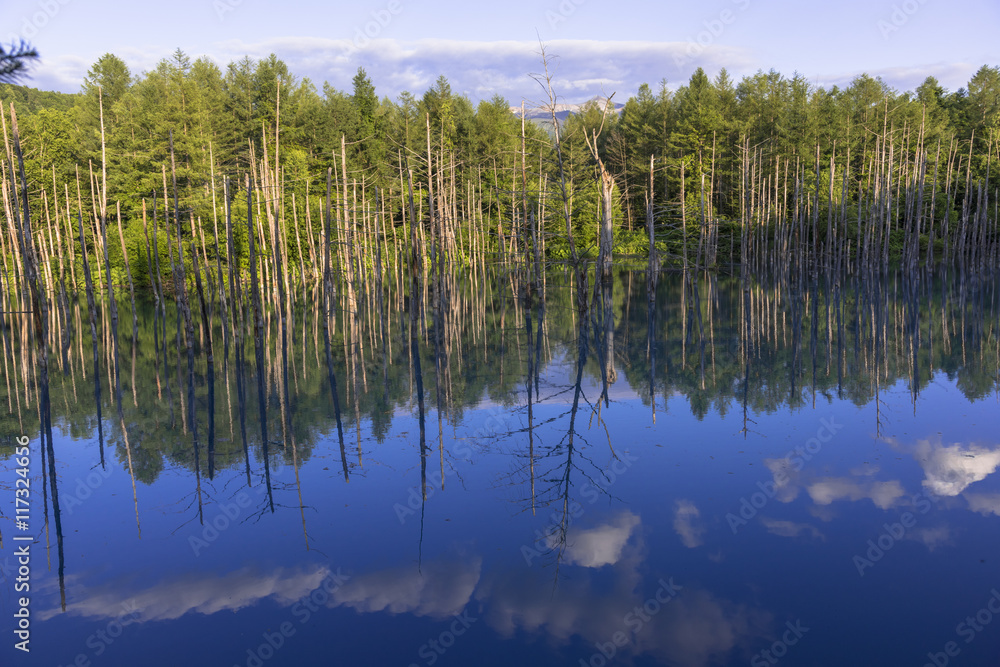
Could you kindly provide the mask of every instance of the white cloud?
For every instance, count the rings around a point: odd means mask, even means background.
[[[543,71],[538,42],[531,40],[505,40],[481,41],[450,39],[403,40],[379,37],[359,48],[349,39],[288,35],[257,40],[227,39],[208,44],[199,51],[187,52],[192,59],[205,55],[222,67],[247,55],[258,60],[274,53],[287,63],[294,76],[310,78],[319,88],[325,80],[338,89],[349,90],[358,66],[364,67],[374,82],[380,95],[394,98],[405,89],[420,97],[442,73],[448,78],[454,92],[468,95],[474,102],[500,93],[516,105],[523,99],[536,103],[545,95],[530,75]],[[578,103],[599,95],[618,93],[616,100],[624,102],[644,83],[655,85],[665,78],[672,88],[686,84],[696,67],[701,67],[712,77],[725,66],[735,80],[763,68],[758,55],[751,48],[714,44],[692,51],[689,41],[644,41],[564,39],[545,42],[554,88],[561,102]],[[931,74],[951,89],[965,84],[978,68],[979,64],[939,62],[868,70],[871,76],[881,76],[897,90],[912,90]],[[52,55],[36,69],[31,85],[68,92],[78,92],[85,73],[101,53],[83,55]],[[153,68],[159,60],[172,56],[173,48],[144,45],[140,47],[117,46],[113,51],[125,60],[136,74]],[[813,85],[846,87],[861,71],[823,72],[807,76]],[[781,72],[791,78],[792,71]]]
[[[473,99],[487,99],[498,92],[517,104],[522,99],[536,100],[543,92],[530,76],[543,71],[538,42],[525,40],[478,41],[446,39],[403,40],[376,38],[360,49],[349,40],[294,36],[285,36],[253,41],[232,39],[216,42],[200,53],[188,52],[192,60],[204,54],[223,68],[230,62],[249,56],[257,60],[273,53],[286,62],[294,76],[311,78],[319,87],[326,80],[337,89],[348,90],[358,67],[364,67],[375,83],[378,93],[393,98],[406,89],[418,96],[433,85],[439,75],[446,75],[454,92],[467,94]],[[644,82],[654,84],[665,77],[674,84],[686,82],[695,67],[704,66],[711,74],[724,65],[750,71],[751,62],[745,50],[718,46],[710,47],[679,71],[674,59],[682,57],[689,45],[684,42],[576,40],[555,40],[546,43],[554,89],[563,102],[581,102],[598,95],[616,92],[623,103]],[[73,56],[57,56],[40,67],[33,85],[76,93],[92,61]],[[161,59],[170,57],[174,49],[131,49],[126,47],[114,50],[136,74],[152,69]]]
[[[54,90],[67,93],[75,93],[80,90],[87,72],[93,63],[89,62],[85,59],[77,56],[55,56],[57,57],[44,58],[40,64],[32,69],[30,80],[26,81],[26,85],[44,90]]]
[[[812,83],[829,88],[835,85],[844,88],[850,85],[854,78],[864,73],[872,77],[880,77],[899,92],[916,89],[929,75],[938,79],[940,84],[953,91],[967,83],[983,63],[941,63],[917,64],[907,66],[879,68],[826,75],[822,74],[811,80]]]

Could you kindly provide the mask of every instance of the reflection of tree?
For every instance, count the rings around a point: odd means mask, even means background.
[[[615,383],[617,379],[617,372],[615,368],[615,333],[613,307],[613,281],[601,281],[599,286],[601,297],[596,315],[595,329],[600,333],[600,344],[598,348],[601,370],[602,390],[599,401],[603,401],[606,406],[609,402],[609,386]]]
[[[420,540],[418,548],[418,560],[422,562],[422,546],[424,525],[425,509],[427,498],[427,465],[428,449],[426,443],[426,423],[425,402],[422,367],[420,356],[419,341],[419,323],[421,319],[421,302],[419,298],[415,298],[418,283],[415,276],[411,274],[410,289],[409,345],[418,409],[418,419],[419,437],[418,442],[420,461],[421,495],[421,509]]]
[[[646,394],[650,401],[652,423],[656,424],[656,385],[657,351],[658,345],[653,335],[658,329],[657,310],[655,306],[657,286],[659,279],[659,272],[655,246],[651,243],[652,250],[649,259],[649,266],[647,270],[647,324],[646,347],[646,360],[649,365],[648,386]],[[648,215],[650,219],[650,234],[652,235],[651,219],[652,215],[652,204],[648,202]]]
[[[269,438],[267,423],[267,395],[265,391],[265,375],[262,309],[261,298],[257,273],[257,263],[253,229],[252,210],[252,192],[247,182],[247,205],[248,217],[247,221],[251,270],[251,292],[253,308],[253,319],[255,362],[255,374],[257,379],[258,409],[261,436],[260,440],[264,465],[264,475],[267,491],[268,504],[272,513],[274,512],[273,492],[270,475]]]
[[[538,357],[543,347],[541,338],[546,310],[540,302],[536,310],[537,328],[533,327],[530,312],[532,302],[528,301],[525,310],[525,345],[528,368],[525,381],[525,410],[527,414],[527,427],[496,435],[500,439],[516,439],[515,452],[526,445],[527,453],[518,455],[528,463],[515,470],[514,477],[528,477],[530,486],[529,506],[533,514],[540,508],[554,508],[551,519],[536,545],[540,550],[553,554],[556,565],[555,577],[558,582],[559,568],[568,547],[571,519],[579,505],[573,498],[574,473],[579,474],[597,489],[603,489],[603,485],[595,478],[604,474],[585,452],[591,444],[577,428],[581,404],[589,406],[592,421],[596,418],[602,431],[606,432],[601,421],[600,400],[608,401],[608,384],[607,360],[613,353],[614,328],[612,310],[612,289],[609,281],[602,286],[600,309],[592,321],[585,299],[578,300],[576,339],[577,344],[572,384],[544,398],[538,394],[539,374]],[[602,391],[595,405],[586,398],[584,383],[590,353],[592,328],[602,347],[600,358]],[[535,409],[549,401],[566,397],[571,391],[572,395],[568,409],[540,423],[536,422]],[[535,430],[548,424],[562,432],[560,439],[552,446],[542,446]],[[526,442],[521,441],[522,435],[527,435]]]
[[[583,373],[589,351],[589,325],[585,311],[581,311],[577,355],[576,374],[573,390],[573,395],[566,434],[553,449],[542,457],[551,459],[554,464],[549,473],[543,472],[543,480],[549,484],[541,488],[542,505],[557,504],[558,522],[551,526],[547,546],[556,552],[556,577],[558,577],[558,566],[566,550],[571,511],[572,471],[577,470],[584,472],[574,460],[577,437],[587,445],[586,438],[576,432],[576,423],[581,397],[585,399],[582,388]],[[550,499],[547,503],[545,499],[547,495]]]
[[[746,405],[751,412],[771,412],[785,405],[796,407],[806,404],[802,393],[831,397],[835,394],[860,406],[872,404],[875,394],[903,379],[914,382],[917,393],[927,386],[939,371],[948,374],[970,399],[997,387],[996,360],[984,354],[983,343],[973,344],[973,328],[959,323],[987,321],[997,313],[996,299],[991,292],[983,307],[962,300],[962,284],[939,279],[879,290],[869,283],[852,279],[831,289],[822,282],[802,286],[760,277],[749,281],[744,298],[739,278],[719,277],[720,317],[715,318],[714,375],[701,390],[700,351],[684,335],[684,295],[680,276],[667,276],[659,288],[654,305],[661,330],[656,335],[658,364],[667,373],[655,373],[661,384],[655,392],[686,396],[696,417],[713,410],[724,411],[727,404]],[[646,387],[650,376],[644,340],[642,346],[632,344],[619,354],[630,361],[624,371],[631,387]],[[641,340],[649,325],[647,313],[633,307],[630,321],[621,325]],[[906,308],[906,289],[918,290],[917,307],[934,317],[916,316]],[[740,346],[751,346],[753,355],[748,373]],[[965,348],[977,351],[963,360],[961,345],[949,328],[960,336]],[[919,317],[907,334],[906,317]],[[697,344],[697,325],[688,328]],[[639,395],[647,401],[650,391],[642,390]],[[817,369],[813,378],[813,351]],[[810,341],[815,328],[817,344]]]
[[[648,406],[656,395],[684,397],[696,417],[745,407],[748,416],[803,405],[810,397],[838,396],[864,407],[878,398],[881,418],[885,388],[903,380],[916,397],[942,372],[973,401],[998,388],[995,340],[982,323],[996,321],[998,292],[986,278],[975,282],[937,275],[883,289],[853,278],[831,288],[821,280],[798,285],[759,277],[742,285],[738,276],[718,276],[716,287],[699,280],[698,299],[682,275],[664,274],[651,295],[621,274],[614,283],[611,308],[619,316],[611,332],[619,384],[608,386],[609,395],[625,381]],[[496,300],[497,278],[489,274],[476,295],[458,281],[450,294],[450,311],[441,320],[441,361],[442,419],[460,425],[466,412],[488,395],[495,403],[514,406],[523,400],[528,374],[536,377],[532,401],[533,438],[538,447],[546,370],[555,360],[579,358],[579,319],[574,290],[550,289],[542,302],[530,308],[533,334],[525,344],[526,309]],[[206,434],[210,412],[219,431],[231,430],[233,437],[215,438],[215,470],[246,469],[254,461],[279,465],[309,462],[318,443],[337,438],[337,411],[332,407],[331,387],[346,397],[351,382],[348,362],[340,353],[350,316],[331,309],[329,373],[299,371],[288,405],[288,443],[294,436],[296,449],[265,446],[264,424],[279,407],[281,372],[278,323],[262,304],[259,366],[255,341],[236,338],[227,367],[216,369],[214,410],[209,395],[210,376],[204,352],[195,355],[193,382],[199,433]],[[124,418],[132,440],[133,469],[139,482],[150,483],[163,468],[180,467],[195,472],[190,436],[179,437],[186,421],[170,417],[169,394],[187,397],[188,381],[169,389],[153,381],[175,375],[177,358],[173,336],[161,337],[175,326],[177,312],[168,307],[165,320],[153,317],[154,303],[139,301],[137,338],[131,342],[129,323],[122,323],[122,359],[135,357],[135,383],[122,373],[122,391],[136,398],[123,403]],[[69,367],[51,375],[50,386],[54,427],[76,438],[104,441],[108,424],[96,418],[97,404],[103,417],[116,413],[114,393],[93,394],[96,383],[106,381],[110,331],[101,325],[108,304],[95,300],[95,326],[91,334],[87,300],[79,294],[67,305],[74,325]],[[358,415],[375,437],[388,430],[396,414],[412,405],[411,369],[418,358],[423,369],[436,368],[434,322],[429,312],[426,337],[418,317],[415,346],[390,297],[387,301],[388,401],[384,383],[382,346],[371,347],[353,362],[383,380],[374,391],[357,393],[358,413],[342,414],[343,429],[356,429]],[[0,420],[19,433],[38,428],[34,381],[21,362],[34,341],[18,326],[4,329],[10,349],[0,399],[12,407]],[[604,293],[599,291],[598,330],[593,332],[581,377],[603,388],[608,362]],[[322,313],[300,310],[317,337],[289,337],[289,357],[325,357]],[[379,323],[361,302],[361,337],[377,339]],[[705,334],[704,375],[696,309],[701,311]],[[436,372],[425,375],[426,392],[436,392]],[[199,466],[208,467],[207,452],[201,447]],[[217,319],[211,335],[221,341],[221,326]],[[95,341],[98,363],[96,374],[91,360]],[[511,346],[516,326],[519,347]],[[529,356],[521,344],[533,345]],[[252,332],[254,313],[247,318]]]
[[[533,516],[536,512],[535,465],[535,437],[534,404],[539,398],[540,361],[542,341],[542,329],[544,318],[544,299],[540,299],[538,303],[537,324],[537,331],[532,328],[531,304],[529,300],[525,308],[525,326],[528,367],[525,377],[525,389],[528,426],[528,445],[531,509]]]

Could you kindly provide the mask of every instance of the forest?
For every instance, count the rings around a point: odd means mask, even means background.
[[[69,434],[97,433],[100,465],[113,461],[129,471],[138,531],[140,487],[177,465],[194,470],[199,521],[203,521],[202,481],[224,468],[243,468],[248,484],[260,473],[273,513],[272,464],[299,466],[336,429],[343,479],[361,471],[372,440],[384,442],[397,413],[414,414],[424,500],[429,463],[444,474],[446,430],[488,398],[527,423],[529,472],[534,495],[535,427],[565,420],[567,450],[610,402],[619,370],[652,417],[680,398],[696,417],[742,411],[742,434],[752,431],[756,413],[841,399],[874,406],[877,437],[885,421],[883,390],[906,389],[915,412],[921,392],[946,372],[971,400],[996,391],[996,282],[989,273],[1000,256],[999,201],[992,165],[1000,116],[1000,69],[984,65],[960,91],[948,92],[932,78],[902,94],[867,74],[828,90],[770,70],[734,81],[724,69],[711,78],[699,68],[681,87],[643,85],[623,103],[596,99],[563,119],[555,111],[561,99],[543,47],[534,104],[496,97],[473,104],[441,77],[420,97],[381,98],[362,67],[346,92],[295,77],[279,58],[242,59],[221,69],[205,57],[193,61],[181,51],[140,75],[109,53],[91,67],[79,93],[68,95],[1,85],[0,338],[7,434],[39,429],[56,525],[61,578],[63,558],[53,424]],[[542,368],[553,370],[557,400],[541,406]],[[506,447],[523,429],[481,437],[483,447]]]
[[[942,261],[996,265],[996,186],[990,172],[1000,111],[1000,68],[984,65],[962,89],[948,93],[930,76],[915,91],[897,92],[880,79],[860,74],[845,89],[813,87],[803,76],[760,71],[735,82],[724,68],[712,79],[700,68],[679,88],[641,86],[617,112],[593,101],[555,126],[524,121],[521,110],[499,95],[476,104],[453,92],[444,75],[420,97],[404,91],[397,99],[379,98],[374,83],[360,67],[349,92],[296,77],[278,57],[238,60],[221,69],[206,57],[193,60],[179,50],[148,72],[133,73],[121,58],[107,53],[91,67],[79,93],[70,96],[8,84],[0,86],[6,126],[16,111],[24,153],[26,201],[43,256],[67,258],[69,283],[83,289],[83,277],[73,264],[83,255],[75,217],[85,223],[84,246],[96,261],[105,247],[113,283],[124,285],[128,276],[138,290],[155,290],[147,245],[166,230],[168,205],[187,264],[196,249],[207,266],[230,259],[219,221],[225,212],[224,178],[230,178],[236,270],[247,271],[246,199],[233,192],[250,189],[267,201],[266,217],[276,219],[272,238],[260,227],[261,256],[274,261],[268,245],[276,241],[284,269],[305,280],[319,279],[327,174],[332,174],[333,266],[342,271],[356,254],[359,271],[372,270],[376,218],[382,218],[383,262],[394,264],[409,239],[426,258],[434,251],[426,237],[442,234],[445,260],[463,268],[484,260],[534,256],[534,261],[584,261],[597,255],[604,226],[615,255],[656,255],[657,263],[718,268],[785,257],[790,265],[856,268]],[[9,145],[5,184],[4,276],[17,278],[15,159]],[[537,77],[542,107],[561,100],[550,79]],[[165,240],[159,240],[164,275],[173,274]],[[103,285],[103,262],[95,261],[95,281]],[[102,239],[102,219],[111,229],[108,244]]]

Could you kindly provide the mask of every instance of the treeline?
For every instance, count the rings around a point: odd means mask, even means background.
[[[1000,110],[1000,68],[983,66],[962,90],[947,93],[932,76],[914,91],[896,92],[879,79],[862,74],[844,89],[813,87],[802,77],[763,71],[735,82],[724,69],[713,79],[700,69],[676,91],[642,85],[617,114],[591,103],[561,124],[559,154],[552,133],[522,118],[500,95],[476,104],[453,92],[443,76],[419,98],[405,91],[395,100],[378,97],[374,83],[360,68],[349,92],[297,78],[278,57],[233,61],[223,70],[205,57],[193,61],[180,51],[138,76],[120,58],[107,53],[90,69],[79,94],[68,96],[7,85],[0,87],[0,99],[18,109],[32,219],[37,235],[63,219],[63,239],[46,240],[50,252],[72,258],[84,252],[67,222],[80,215],[92,233],[83,246],[98,259],[101,211],[120,211],[124,243],[108,247],[113,278],[124,284],[126,254],[137,286],[152,286],[147,240],[154,197],[159,201],[161,220],[176,175],[180,242],[186,255],[199,248],[207,265],[229,256],[217,220],[223,213],[223,177],[273,201],[286,271],[318,278],[327,174],[333,174],[334,242],[364,254],[359,264],[372,264],[371,219],[377,212],[384,218],[385,261],[392,264],[408,241],[428,256],[440,237],[449,261],[467,265],[484,257],[529,257],[537,247],[543,260],[569,258],[571,235],[583,258],[595,255],[603,209],[614,223],[614,253],[648,254],[651,238],[661,258],[701,266],[791,258],[804,266],[973,259],[987,265],[996,255],[995,177],[990,174]],[[237,198],[234,208],[234,259],[247,262],[246,199]],[[5,211],[9,256],[17,245],[9,203]],[[342,271],[352,259],[335,250],[334,265]],[[612,180],[605,194],[600,172],[605,169]],[[411,239],[411,219],[421,227]],[[264,163],[275,176],[261,177]]]

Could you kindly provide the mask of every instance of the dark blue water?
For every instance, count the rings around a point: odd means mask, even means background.
[[[794,284],[664,274],[650,296],[643,273],[622,272],[582,315],[563,275],[550,275],[543,298],[515,301],[504,277],[477,286],[454,284],[439,311],[428,301],[411,332],[411,302],[387,294],[385,322],[363,295],[356,320],[339,311],[331,344],[345,439],[338,438],[321,325],[300,303],[290,327],[286,365],[273,315],[263,369],[256,366],[251,334],[240,357],[232,347],[225,362],[217,311],[214,324],[214,396],[210,396],[204,338],[196,333],[193,377],[168,308],[166,367],[148,305],[135,342],[127,315],[119,331],[124,433],[113,396],[113,359],[100,340],[102,433],[98,435],[90,336],[85,303],[66,364],[52,360],[54,485],[39,443],[37,396],[19,364],[6,369],[16,403],[4,421],[0,490],[2,647],[3,665],[200,665],[230,667],[302,665],[1000,665],[1000,481],[998,299],[995,281],[951,276]],[[18,435],[30,437],[31,504],[28,531],[14,524]],[[16,649],[14,614],[30,595],[30,654]],[[17,592],[17,549],[30,546],[30,593]],[[261,434],[257,373],[264,379],[268,445]],[[242,449],[239,370],[242,374],[248,458]],[[195,434],[187,422],[189,382],[194,388]]]

